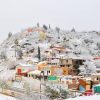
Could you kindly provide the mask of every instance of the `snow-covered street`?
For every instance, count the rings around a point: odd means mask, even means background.
[[[93,96],[85,96],[73,98],[67,99],[65,100],[100,100],[100,95],[95,95]]]
[[[0,95],[0,100],[19,100],[13,97],[8,96],[1,94]]]

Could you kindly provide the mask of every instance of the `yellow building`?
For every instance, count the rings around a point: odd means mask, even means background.
[[[44,32],[40,32],[39,39],[41,40],[45,40],[46,38],[46,33]]]
[[[68,67],[59,67],[61,66],[47,64],[47,62],[42,62],[37,65],[38,66],[38,70],[42,71],[44,74],[44,75],[48,76],[49,75],[58,75],[59,76],[64,75],[68,75],[69,69]]]

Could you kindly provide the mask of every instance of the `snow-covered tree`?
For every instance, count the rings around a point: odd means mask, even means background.
[[[15,45],[15,58],[16,56],[16,49],[19,42],[18,43],[18,39],[15,39],[14,43]]]
[[[18,43],[18,39],[14,39],[16,40],[14,42],[17,46],[19,42]]]
[[[1,80],[0,81],[0,88],[2,88],[2,94],[5,88],[6,90],[8,87],[7,83],[5,81]]]
[[[25,82],[23,88],[24,86],[25,92],[27,95],[30,93],[30,86],[28,82]]]
[[[10,31],[8,34],[8,40],[12,35],[12,33]]]
[[[40,26],[38,21],[37,26],[38,28]]]
[[[100,42],[98,42],[97,45],[100,50]]]
[[[74,27],[71,31],[72,32],[76,32]]]
[[[85,63],[84,61],[84,65],[80,66],[79,71],[80,69],[81,74],[91,74],[96,72],[96,67],[93,61],[89,60],[88,59]]]
[[[58,27],[56,27],[56,31],[59,33],[60,32],[60,28]]]
[[[50,99],[56,99],[60,98],[61,100],[69,98],[68,97],[68,91],[67,91],[60,86],[60,87],[55,84],[56,85],[52,84],[55,86],[50,85],[52,86],[46,86],[45,93],[46,91],[46,95],[50,97]]]
[[[51,29],[50,23],[49,25],[49,29]]]
[[[4,51],[2,51],[0,57],[2,59],[6,60],[7,58],[6,52]]]
[[[17,65],[17,62],[15,61],[7,60],[9,61],[5,63],[7,63],[7,68],[11,70],[11,69],[15,69]]]
[[[45,25],[43,25],[43,28],[46,30],[49,28]]]
[[[16,51],[17,53],[18,59],[22,59],[23,54],[21,49],[20,49]]]

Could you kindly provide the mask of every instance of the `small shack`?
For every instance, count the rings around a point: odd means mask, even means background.
[[[35,79],[41,76],[41,71],[37,70],[33,70],[35,71],[31,71],[28,73],[28,77],[31,77]]]
[[[35,65],[31,64],[19,64],[16,68],[16,73],[17,75],[26,76],[27,78],[28,73],[33,70],[36,70],[37,68]]]

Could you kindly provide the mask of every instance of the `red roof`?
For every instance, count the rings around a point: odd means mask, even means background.
[[[94,57],[94,60],[100,60],[100,57]]]

